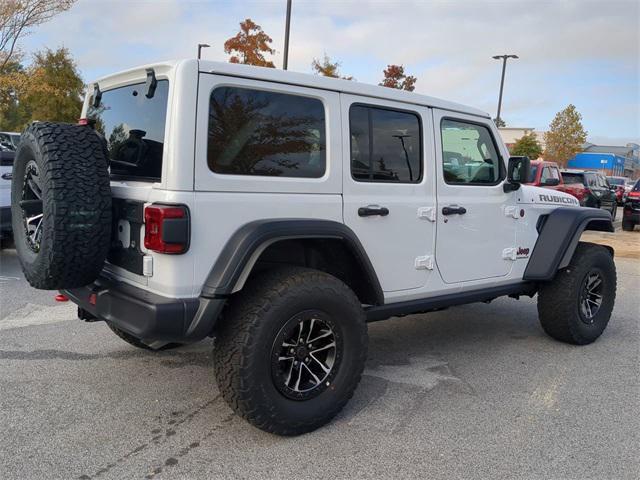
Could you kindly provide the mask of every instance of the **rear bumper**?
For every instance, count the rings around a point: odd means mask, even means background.
[[[225,298],[194,298],[178,299],[161,296],[102,275],[92,284],[79,288],[65,290],[61,291],[81,308],[96,318],[109,322],[120,329],[144,341],[160,341],[186,343],[198,341],[211,334],[226,300]]]
[[[623,220],[630,221],[634,223],[640,223],[640,206],[635,207],[629,204],[625,204],[623,211]]]
[[[4,207],[0,207],[0,233],[8,233],[12,231],[12,221],[11,206],[6,206]]]

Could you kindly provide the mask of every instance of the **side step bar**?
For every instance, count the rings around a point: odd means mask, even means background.
[[[526,295],[532,297],[537,292],[537,285],[533,283],[524,282],[522,283],[499,286],[476,290],[455,293],[410,301],[386,304],[381,306],[374,306],[366,308],[365,311],[367,322],[373,322],[387,319],[396,316],[402,316],[411,314],[422,313],[439,310],[452,306],[478,302],[487,302],[502,296],[513,296]]]

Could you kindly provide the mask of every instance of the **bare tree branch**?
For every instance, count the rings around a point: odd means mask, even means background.
[[[2,0],[0,3],[0,70],[4,68],[15,53],[20,38],[28,34],[32,28],[46,22],[59,13],[68,10],[76,0]]]

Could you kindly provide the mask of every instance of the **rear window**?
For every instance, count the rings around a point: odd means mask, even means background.
[[[583,174],[571,173],[562,173],[562,177],[565,184],[583,184]]]
[[[623,186],[624,186],[625,182],[624,178],[612,177],[606,177],[610,185]]]
[[[101,102],[98,107],[90,106],[87,117],[96,121],[95,128],[106,138],[109,155],[111,176],[115,178],[124,178],[148,181],[159,181],[161,176],[164,138],[169,84],[168,80],[159,80],[153,98],[145,97],[145,83],[135,84],[102,92]]]

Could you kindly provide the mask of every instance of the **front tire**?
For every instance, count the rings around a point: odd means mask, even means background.
[[[242,292],[231,299],[222,325],[217,333],[214,360],[217,383],[224,399],[235,412],[260,429],[280,435],[299,435],[313,430],[329,422],[344,406],[352,396],[363,372],[367,350],[367,329],[361,304],[353,292],[340,280],[323,272],[297,267],[286,267],[272,270],[257,276],[245,286]]]
[[[538,295],[538,307],[539,319],[545,332],[554,339],[571,344],[582,345],[594,342],[603,332],[608,324],[615,301],[616,289],[616,271],[612,256],[605,247],[580,241],[568,267],[559,271],[553,281],[545,284],[540,288]]]

